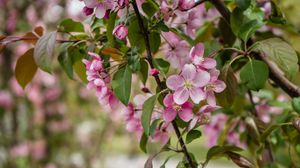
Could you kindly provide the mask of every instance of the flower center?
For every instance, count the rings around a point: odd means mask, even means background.
[[[207,90],[212,89],[214,89],[216,86],[213,84],[207,84],[206,87]]]
[[[181,105],[173,104],[173,106],[172,106],[174,110],[178,112],[182,110],[182,107],[180,106]]]
[[[191,89],[193,86],[192,82],[188,80],[186,80],[184,84],[184,85],[187,89]]]

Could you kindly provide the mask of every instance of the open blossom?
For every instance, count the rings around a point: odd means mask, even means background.
[[[209,122],[210,117],[209,114],[210,113],[218,109],[219,107],[207,105],[205,105],[201,107],[197,113],[196,111],[196,113],[189,125],[189,130],[193,129],[197,124],[204,125],[204,124],[208,124]]]
[[[200,101],[205,99],[205,93],[202,88],[203,87],[208,84],[209,80],[210,82],[210,77],[209,73],[205,71],[201,71],[197,72],[196,67],[192,64],[186,64],[183,68],[183,69],[180,75],[173,75],[168,78],[166,82],[168,88],[175,91],[174,94],[174,102],[180,105],[184,104],[189,98],[190,97],[194,103],[198,104]]]
[[[220,73],[219,70],[215,69],[214,69],[210,71],[210,75],[211,77],[209,83],[206,85],[204,91],[205,89],[207,99],[207,103],[212,106],[216,106],[216,102],[215,93],[220,93],[226,88],[226,84],[222,81],[217,79]]]
[[[194,64],[198,67],[197,68],[205,70],[212,69],[216,67],[216,61],[212,58],[205,58],[204,55],[204,49],[205,49],[203,44],[201,43],[198,44],[192,48],[189,54],[189,56]]]
[[[128,29],[125,25],[121,24],[117,26],[116,26],[113,31],[113,33],[118,39],[123,40],[127,37],[128,33]]]
[[[108,0],[104,0],[100,2],[97,0],[84,0],[84,2],[87,8],[93,8],[91,9],[95,8],[95,16],[100,19],[105,17],[106,13],[114,7],[114,1]]]
[[[161,35],[166,39],[166,43],[163,47],[163,52],[165,53],[166,57],[167,60],[171,62],[170,63],[172,67],[182,69],[182,68],[185,64],[190,63],[190,59],[187,56],[189,52],[190,48],[188,44],[185,40],[181,40],[177,35],[171,32],[165,32]]]
[[[93,15],[94,9],[93,8],[89,8],[85,6],[83,9],[83,13],[87,16],[91,15],[92,13]]]
[[[178,113],[178,115],[182,120],[187,122],[192,119],[193,115],[192,109],[193,107],[192,103],[188,102],[183,103],[185,104],[179,105],[174,102],[174,98],[172,94],[168,94],[164,99],[163,102],[166,108],[165,109],[163,113],[163,117],[166,122],[170,122],[174,120]]]
[[[88,54],[92,57],[92,61],[86,60],[84,59],[83,61],[86,66],[87,73],[87,79],[89,82],[87,86],[88,89],[94,89],[96,90],[96,94],[98,98],[99,103],[103,105],[109,104],[111,108],[115,108],[119,102],[118,100],[113,94],[111,90],[108,86],[109,82],[110,82],[109,75],[104,69],[102,60],[98,54],[90,52]]]

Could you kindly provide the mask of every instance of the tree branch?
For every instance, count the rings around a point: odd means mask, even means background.
[[[151,68],[154,68],[153,61],[153,57],[151,51],[149,39],[148,33],[149,35],[149,33],[146,27],[144,27],[143,21],[138,8],[135,0],[133,0],[132,3],[132,5],[136,14],[138,20],[139,26],[143,34],[144,40],[146,46],[147,56],[147,60],[149,63]],[[174,122],[173,120],[172,125],[178,138],[183,152],[191,168],[196,168],[196,167],[193,162],[182,138],[181,135],[180,131],[175,121]],[[154,77],[159,88],[162,90],[166,89],[165,83],[164,85],[157,74]]]
[[[255,54],[255,58],[263,61],[268,65],[269,71],[270,72],[269,76],[271,80],[272,80],[283,90],[291,97],[299,97],[300,95],[300,88],[296,85],[290,81],[284,76],[279,68],[271,61],[264,56],[260,54],[256,53],[258,54]],[[216,8],[223,17],[227,22],[229,25],[230,23],[230,12],[229,10],[224,4],[221,0],[210,0],[210,1]],[[247,44],[251,45],[252,43],[253,45],[253,41],[250,39]]]

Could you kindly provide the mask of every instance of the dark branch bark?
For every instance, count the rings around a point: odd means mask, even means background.
[[[143,34],[144,40],[146,46],[147,56],[147,60],[149,63],[151,68],[154,68],[153,61],[153,57],[151,51],[149,39],[148,33],[149,35],[149,33],[146,27],[144,26],[143,21],[136,3],[135,0],[133,0],[132,3],[132,5],[136,14],[138,20],[139,26]],[[180,131],[175,121],[174,122],[173,120],[172,125],[178,138],[183,152],[191,168],[196,168],[196,167],[193,162],[182,138],[181,135]],[[166,89],[165,83],[164,85],[157,74],[154,77],[159,88],[162,90]]]
[[[270,74],[269,75],[270,79],[272,80],[283,90],[291,97],[299,97],[300,95],[300,88],[287,79],[282,73],[280,69],[272,62],[261,54],[255,54],[256,59],[258,59],[264,61],[268,66]],[[219,12],[230,25],[230,12],[228,9],[221,0],[210,0],[210,1],[216,8]],[[248,43],[249,45],[253,44],[253,41],[250,39]]]

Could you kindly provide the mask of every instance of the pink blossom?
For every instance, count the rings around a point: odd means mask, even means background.
[[[7,92],[5,91],[0,91],[0,107],[1,107],[7,110],[11,109],[13,104],[12,96]]]
[[[189,125],[189,130],[193,129],[197,124],[204,125],[204,124],[208,124],[209,122],[209,118],[210,118],[208,114],[206,113],[210,113],[218,109],[219,107],[212,106],[208,105],[204,105],[204,107],[203,105],[195,115]]]
[[[192,103],[188,102],[186,102],[181,105],[179,105],[174,102],[174,98],[172,94],[168,94],[164,99],[163,102],[166,108],[165,109],[163,113],[163,117],[165,121],[169,123],[175,119],[177,115],[178,113],[178,115],[183,121],[187,122],[192,119],[193,115],[192,108],[193,107]]]
[[[117,0],[114,5],[114,9],[116,10],[125,8],[129,3],[129,0]]]
[[[154,76],[158,75],[159,73],[160,72],[156,69],[154,68],[150,70],[149,75]]]
[[[210,77],[209,73],[205,71],[201,71],[197,72],[196,67],[192,64],[186,64],[183,68],[183,69],[180,75],[173,75],[168,78],[166,82],[168,88],[175,91],[174,94],[174,102],[180,105],[183,104],[191,97],[192,101],[197,104],[201,101],[205,99],[205,94],[202,88],[203,87],[210,81]]]
[[[19,144],[15,146],[13,146],[10,150],[10,155],[13,157],[23,157],[28,156],[30,148],[28,143],[22,143],[20,144]]]
[[[205,58],[204,55],[204,45],[201,43],[198,44],[192,48],[189,54],[189,56],[193,63],[194,64],[198,67],[197,68],[205,70],[212,69],[216,67],[216,61],[212,58]]]
[[[107,11],[108,11],[114,7],[114,2],[110,0],[104,0],[100,2],[97,0],[84,0],[86,7],[91,8],[95,8],[95,13],[96,17],[101,19],[104,18],[107,13]]]
[[[118,39],[123,40],[127,37],[128,33],[128,28],[123,24],[119,24],[121,25],[116,26],[113,31],[113,33]]]
[[[86,66],[86,69],[87,79],[89,82],[87,86],[88,89],[92,89],[96,90],[96,94],[98,98],[99,103],[103,105],[110,105],[111,108],[115,108],[118,107],[119,102],[117,98],[114,95],[108,85],[110,81],[109,75],[104,68],[102,64],[103,64],[102,60],[99,55],[95,53],[89,52],[88,54],[92,57],[91,61],[84,59],[83,61]]]
[[[206,92],[207,102],[208,104],[212,106],[216,106],[216,102],[215,93],[220,93],[226,88],[226,84],[222,81],[217,79],[220,73],[218,70],[214,69],[210,71],[210,73],[211,77],[209,82],[205,87],[204,91]]]
[[[167,59],[170,63],[172,67],[180,69],[182,69],[182,68],[185,64],[190,63],[190,59],[187,56],[189,52],[190,48],[186,41],[182,40],[175,34],[171,32],[165,32],[161,34],[165,39],[166,40],[166,44],[163,47],[163,51],[165,54]]]
[[[177,3],[178,4],[177,8],[180,10],[184,11],[189,9],[193,7],[195,5],[195,1],[193,0],[177,0],[173,3]]]

